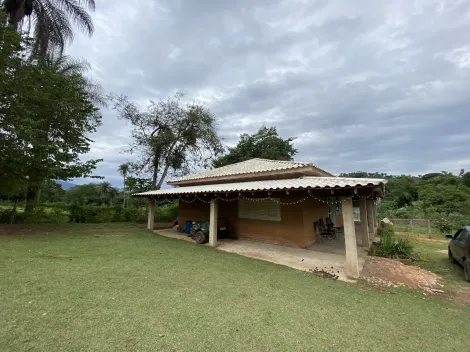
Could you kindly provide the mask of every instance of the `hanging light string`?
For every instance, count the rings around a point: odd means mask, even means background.
[[[212,198],[213,200],[230,201],[236,201],[240,199],[249,200],[249,201],[258,202],[269,200],[281,205],[294,205],[302,203],[310,198],[314,199],[325,204],[337,204],[341,202],[337,198],[337,196],[335,201],[326,200],[323,198],[319,198],[309,194],[299,200],[290,202],[284,202],[270,196],[261,198],[253,198],[244,196],[240,194],[235,198],[222,198],[218,196]],[[179,200],[185,203],[193,203],[197,200],[203,203],[210,204],[212,200],[206,200],[202,199],[198,196],[195,196],[193,200],[188,200],[180,196],[179,195]],[[376,205],[377,199],[373,194],[368,196],[356,196],[356,198],[373,200]],[[354,198],[352,197],[345,198],[341,197],[341,200],[354,200]],[[170,200],[172,199],[165,198],[162,200]]]

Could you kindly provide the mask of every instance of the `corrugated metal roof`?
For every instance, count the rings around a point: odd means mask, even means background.
[[[180,178],[168,181],[167,184],[176,184],[182,182],[195,180],[210,179],[220,177],[248,174],[276,171],[281,171],[302,168],[313,168],[318,170],[326,175],[332,176],[333,175],[315,165],[307,162],[284,161],[256,158],[226,166],[203,172],[198,174],[185,176]]]
[[[136,194],[133,196],[144,197],[154,195],[167,195],[190,194],[213,193],[253,191],[286,190],[293,189],[324,188],[335,188],[362,187],[370,185],[376,186],[382,184],[386,184],[388,180],[382,179],[358,178],[328,177],[310,177],[306,176],[301,178],[277,180],[268,180],[218,184],[178,187],[153,191]]]

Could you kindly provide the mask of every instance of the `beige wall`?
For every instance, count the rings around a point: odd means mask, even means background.
[[[228,217],[234,234],[241,238],[247,238],[270,243],[280,244],[298,247],[306,247],[317,239],[319,233],[314,231],[313,222],[321,218],[326,218],[328,214],[328,205],[310,198],[301,203],[290,205],[281,205],[281,221],[273,221],[246,219],[238,219],[238,202],[234,201],[228,202],[219,200],[219,218]],[[209,220],[209,204],[198,200],[192,203],[179,202],[179,223],[182,228],[186,220]],[[300,200],[300,197],[286,197],[281,199],[284,202],[294,202]]]

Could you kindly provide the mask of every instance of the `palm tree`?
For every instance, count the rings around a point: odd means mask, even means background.
[[[129,164],[127,163],[123,163],[125,164],[121,164],[118,168],[119,173],[123,176],[123,208],[125,208],[126,202],[126,178],[128,174],[129,170]]]
[[[91,101],[95,104],[103,107],[107,107],[107,99],[104,94],[102,86],[97,82],[92,80],[85,76],[85,74],[91,67],[87,60],[74,58],[59,52],[49,52],[44,57],[39,60],[45,66],[52,69],[61,74],[68,75],[76,75],[80,76]]]
[[[92,20],[87,10],[95,11],[95,0],[4,0],[2,6],[4,10],[8,15],[9,22],[16,30],[20,29],[26,16],[30,16],[33,22],[35,39],[33,47],[33,55],[37,56],[44,57],[49,50],[58,50],[62,52],[66,44],[72,41],[74,36],[70,19],[78,25],[82,31],[91,36],[94,30]]]

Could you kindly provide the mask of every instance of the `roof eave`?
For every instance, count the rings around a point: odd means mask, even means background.
[[[207,182],[230,181],[235,181],[249,177],[261,177],[265,176],[286,175],[294,173],[313,171],[317,172],[319,176],[330,177],[335,177],[334,175],[312,165],[308,165],[304,166],[300,166],[287,169],[283,170],[276,170],[259,172],[245,173],[241,173],[232,175],[209,177],[188,179],[186,180],[171,180],[167,181],[167,184],[177,186],[182,186],[190,184],[192,185],[199,184],[203,184]]]

